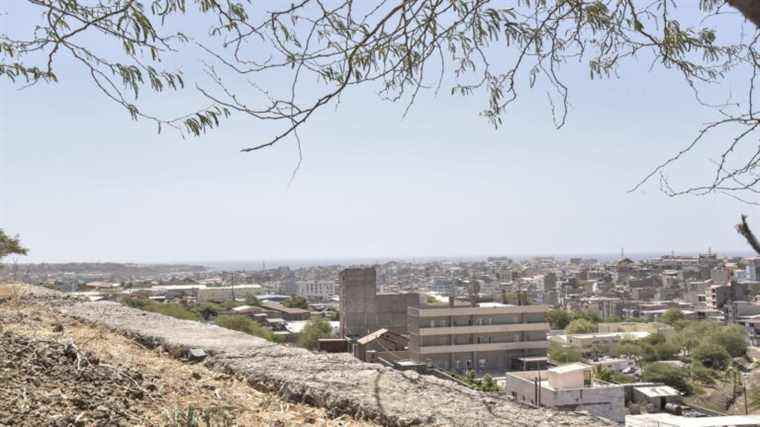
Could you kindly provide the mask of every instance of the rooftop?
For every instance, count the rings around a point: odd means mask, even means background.
[[[581,363],[572,363],[570,364],[562,365],[557,367],[548,369],[548,372],[560,374],[563,374],[571,372],[590,370],[591,366]]]

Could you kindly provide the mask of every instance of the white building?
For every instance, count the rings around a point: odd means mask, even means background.
[[[316,300],[325,301],[331,299],[336,293],[336,284],[331,281],[299,281],[297,284],[297,295],[298,295],[309,300]]]
[[[625,416],[625,427],[719,427],[760,426],[760,416],[753,415],[747,416],[724,416],[702,417],[687,417],[674,415],[667,413],[657,413],[653,414],[629,415]]]
[[[242,285],[228,286],[220,286],[199,288],[197,291],[197,303],[214,302],[220,302],[229,301],[235,299],[243,299],[249,296],[255,296],[260,293],[261,293],[263,288],[257,284],[240,284]]]
[[[595,416],[612,420],[621,424],[625,419],[625,393],[623,385],[604,383],[593,380],[591,373],[591,366],[580,363],[574,363],[540,371],[509,372],[505,378],[505,392],[516,401],[542,407],[556,408],[562,410],[584,410]]]

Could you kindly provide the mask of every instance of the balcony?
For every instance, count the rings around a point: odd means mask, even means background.
[[[545,313],[550,308],[545,305],[528,305],[526,306],[483,307],[470,307],[466,306],[450,307],[423,308],[409,307],[408,314],[413,317],[425,318],[432,317],[461,316],[473,315],[480,316],[507,314],[516,314]]]
[[[469,334],[486,334],[515,332],[549,331],[550,327],[549,323],[520,323],[498,324],[485,325],[457,326],[419,327],[419,336],[425,336],[456,335]]]
[[[540,341],[530,341],[499,343],[491,343],[455,345],[434,346],[420,347],[418,353],[422,354],[461,353],[468,352],[502,351],[528,349],[548,349],[550,343],[546,340]]]

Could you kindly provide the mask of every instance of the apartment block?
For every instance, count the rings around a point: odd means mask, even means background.
[[[297,294],[302,297],[306,298],[308,300],[316,300],[323,301],[328,300],[335,295],[335,283],[331,281],[298,281],[297,286],[298,290]]]
[[[546,356],[549,344],[547,338],[549,326],[544,317],[548,306],[540,305],[531,305],[519,306],[491,303],[485,303],[477,306],[441,306],[409,307],[407,311],[407,328],[410,336],[409,349],[410,358],[421,363],[427,363],[440,369],[462,372],[473,370],[480,374],[491,372],[502,373],[507,370],[522,368],[521,358]]]

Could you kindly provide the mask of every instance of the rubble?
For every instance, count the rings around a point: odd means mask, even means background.
[[[157,389],[154,384],[155,378],[147,378],[137,371],[115,367],[102,363],[93,354],[81,351],[72,343],[66,344],[20,336],[8,331],[0,332],[0,426],[58,426],[81,425],[104,426],[141,424],[144,420],[142,416],[131,411],[132,402],[151,398]]]

